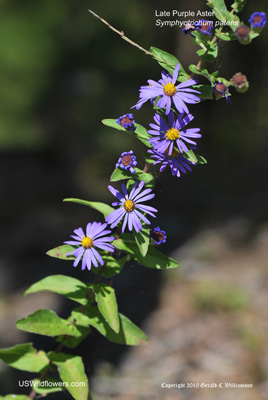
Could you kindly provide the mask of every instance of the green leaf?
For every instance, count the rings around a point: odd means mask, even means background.
[[[197,163],[197,158],[195,154],[192,150],[187,151],[189,152],[183,152],[183,156],[188,160],[192,162]]]
[[[58,368],[59,375],[63,382],[68,383],[66,388],[75,400],[88,400],[88,393],[89,395],[87,377],[85,373],[84,365],[81,357],[70,355],[64,353],[60,353],[50,352],[48,355],[50,359]],[[73,382],[81,383],[81,386],[73,386]]]
[[[78,346],[88,335],[90,332],[91,331],[89,327],[84,327],[77,325],[77,322],[75,325],[78,332],[80,333],[80,337],[77,337],[62,335],[57,338],[57,342],[63,342],[64,346],[68,347],[69,348],[74,348]],[[69,316],[68,321],[71,323],[73,319],[74,318],[70,317]]]
[[[117,302],[116,299],[114,289],[105,283],[89,285],[89,287],[93,286],[93,289],[95,293],[95,296],[98,308],[105,320],[114,331],[118,334],[120,327],[119,322]]]
[[[116,168],[112,174],[110,178],[110,181],[113,182],[126,179],[136,179],[140,181],[145,181],[143,182],[148,183],[155,179],[154,178],[152,174],[143,172],[143,171],[136,167],[135,170],[136,172],[133,174],[129,171],[122,170],[121,168]]]
[[[25,295],[26,295],[43,291],[48,291],[57,293],[77,302],[81,304],[87,304],[88,302],[87,295],[89,291],[86,285],[81,281],[77,279],[68,276],[62,275],[53,275],[45,278],[33,284],[30,288],[26,290]]]
[[[121,126],[122,125],[117,124],[116,119],[103,119],[102,122],[105,125],[113,128],[117,130],[122,131],[129,134],[133,135],[144,144],[148,147],[151,147],[150,143],[148,142],[148,138],[150,137],[147,131],[143,126],[139,124],[135,124],[136,129],[133,131],[128,130]]]
[[[147,267],[159,269],[165,269],[174,268],[178,267],[178,263],[173,259],[168,257],[161,253],[153,247],[151,245],[149,248],[146,256],[144,258],[141,254],[136,244],[132,239],[132,235],[128,234],[122,234],[121,238],[113,241],[113,245],[120,250],[124,251],[131,255],[138,263]]]
[[[235,8],[235,12],[238,13],[242,11],[243,9],[245,4],[245,0],[235,0],[233,4],[231,6],[234,10]]]
[[[35,391],[36,393],[41,394],[46,394],[63,391],[66,390],[65,384],[60,380],[55,379],[50,377],[46,377],[42,382],[39,378],[32,380],[32,387]]]
[[[105,256],[101,256],[106,264],[105,268],[102,271],[101,276],[105,278],[109,278],[121,272],[121,271],[125,264],[129,259],[128,255],[124,257],[119,259],[115,259],[114,257],[107,255],[103,255]],[[94,268],[92,269],[93,273],[94,273],[98,275],[99,271]]]
[[[41,309],[25,318],[23,318],[17,321],[17,328],[28,332],[35,333],[48,336],[67,335],[78,337],[81,335],[75,326],[71,325],[67,320],[62,319],[53,311],[45,309]]]
[[[197,164],[207,164],[207,160],[202,156],[200,155],[196,155],[197,159]]]
[[[211,0],[207,5],[213,8],[214,13],[217,19],[218,19],[223,22],[226,21],[227,17],[227,16],[229,13],[226,7],[225,2],[224,0]]]
[[[136,345],[142,345],[147,344],[148,340],[147,336],[133,323],[129,319],[123,315],[119,313],[120,327],[119,333],[117,334],[112,330],[96,307],[86,307],[83,314],[81,314],[83,321],[87,320],[89,324],[93,326],[96,329],[104,336],[109,340],[116,343],[135,346]],[[78,320],[80,319],[79,313],[75,311],[71,314]]]
[[[166,52],[155,47],[151,47],[150,50],[153,56],[162,67],[166,69],[169,73],[173,75],[174,70],[178,63],[180,63],[180,68],[179,75],[181,75],[188,79],[188,76],[179,60],[174,56]]]
[[[237,40],[237,38],[234,32],[233,31],[223,32],[218,32],[218,30],[216,30],[215,35],[219,38],[224,41],[230,41]]]
[[[202,93],[197,95],[200,99],[200,101],[204,101],[208,99],[210,100],[213,99],[212,93],[212,89],[211,85],[195,85],[194,88],[195,89]]]
[[[25,371],[32,372],[39,372],[49,365],[49,360],[46,355],[46,354],[43,350],[38,351],[34,349],[32,343],[26,343],[24,344],[17,345],[13,347],[4,349],[0,349],[0,357],[5,363],[14,368]]]
[[[150,231],[148,227],[143,226],[143,227],[142,231],[138,232],[134,232],[134,235],[135,241],[139,249],[142,256],[145,257],[147,253],[150,241]]]
[[[9,395],[4,396],[0,396],[0,400],[31,400],[28,396],[24,395],[9,394]]]
[[[211,78],[209,73],[207,69],[201,68],[197,68],[196,65],[191,64],[189,67],[189,70],[194,73],[198,75],[202,75],[203,76],[211,82]]]
[[[50,257],[57,258],[65,260],[73,260],[76,258],[72,255],[66,256],[66,254],[72,252],[75,248],[75,247],[68,245],[61,245],[48,251],[46,254],[50,256]]]
[[[104,219],[105,218],[113,211],[114,211],[114,208],[104,203],[99,202],[95,202],[83,200],[75,198],[67,198],[62,201],[67,202],[71,202],[81,204],[92,208],[100,212],[104,215]]]

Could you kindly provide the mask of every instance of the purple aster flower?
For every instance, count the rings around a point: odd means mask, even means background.
[[[128,195],[128,193],[125,185],[121,184],[123,195],[117,190],[111,186],[108,186],[110,192],[119,200],[111,204],[114,206],[119,206],[119,208],[113,211],[107,216],[106,221],[113,228],[123,219],[122,233],[124,233],[125,228],[128,223],[129,232],[134,228],[137,233],[142,230],[141,220],[147,224],[150,224],[150,222],[143,213],[147,213],[153,217],[155,217],[154,212],[159,211],[150,206],[145,205],[140,203],[150,200],[154,198],[155,194],[151,193],[152,189],[146,189],[142,191],[142,189],[144,186],[145,182],[141,181],[137,187],[137,182],[134,184],[132,189]]]
[[[167,236],[165,231],[160,229],[160,227],[155,227],[151,235],[155,242],[155,245],[159,245],[166,242]]]
[[[190,165],[195,165],[195,163],[186,159],[184,156],[174,149],[173,150],[171,155],[167,155],[167,151],[164,153],[160,153],[154,150],[148,150],[148,153],[150,153],[152,158],[156,160],[153,164],[154,165],[161,163],[160,172],[161,172],[165,169],[167,165],[169,165],[173,176],[181,177],[181,172],[185,174],[187,173],[187,170],[192,171]]]
[[[140,99],[135,106],[138,111],[144,103],[149,100],[154,99],[160,96],[160,98],[157,103],[156,106],[164,109],[166,106],[166,114],[170,113],[171,105],[171,98],[176,108],[179,112],[183,112],[190,113],[185,103],[195,104],[197,102],[201,99],[195,95],[190,93],[201,93],[196,90],[188,88],[198,82],[194,79],[190,79],[175,86],[177,80],[180,67],[180,64],[178,63],[174,71],[173,76],[162,71],[162,78],[157,82],[150,79],[147,81],[149,85],[147,86],[141,86],[139,95]]]
[[[203,35],[212,35],[212,32],[211,32],[213,28],[213,23],[212,21],[202,20],[204,19],[200,20],[196,23],[196,30],[200,31]]]
[[[130,131],[135,131],[136,127],[134,126],[135,120],[134,122],[133,114],[129,113],[130,114],[126,114],[118,118],[116,122],[121,126]]]
[[[195,30],[195,26],[190,24],[191,23],[186,23],[185,26],[186,27],[182,29],[182,30],[185,35],[190,34],[188,35],[194,36],[190,33]]]
[[[104,262],[97,250],[94,248],[96,247],[102,250],[105,250],[110,252],[114,252],[114,246],[106,242],[110,242],[114,240],[114,237],[106,236],[104,235],[110,234],[112,230],[105,230],[107,224],[98,223],[97,221],[92,223],[88,223],[86,229],[86,235],[81,227],[74,230],[75,235],[70,236],[75,240],[63,242],[73,246],[80,246],[71,252],[66,254],[66,256],[73,255],[77,258],[72,265],[76,268],[83,255],[82,264],[82,270],[85,270],[86,266],[91,271],[91,263],[97,268],[99,263],[104,266]]]
[[[255,12],[249,17],[251,18],[247,21],[251,23],[252,28],[256,29],[260,28],[261,29],[265,26],[266,22],[266,16],[265,12]]]
[[[221,97],[225,97],[226,99],[226,103],[229,103],[231,106],[231,101],[229,97],[229,89],[224,83],[218,82],[219,83],[215,83],[214,87],[216,94],[216,98],[217,96],[217,95]]]
[[[116,168],[118,168],[118,167],[124,170],[128,171],[128,170],[133,174],[135,173],[135,169],[132,167],[135,167],[137,164],[136,158],[132,150],[128,151],[130,152],[123,152],[118,160],[117,165],[116,163]]]
[[[200,138],[201,134],[197,133],[201,130],[198,128],[183,129],[189,122],[193,120],[193,115],[187,114],[183,119],[183,113],[178,116],[177,121],[172,110],[168,115],[169,126],[165,121],[159,114],[155,114],[154,119],[157,124],[150,124],[150,127],[154,130],[148,130],[149,134],[155,137],[148,139],[156,151],[163,153],[167,150],[169,155],[171,155],[173,150],[174,144],[178,145],[178,149],[181,153],[184,151],[188,152],[188,148],[185,142],[186,142],[192,145],[196,145],[196,142],[191,139],[194,138]]]

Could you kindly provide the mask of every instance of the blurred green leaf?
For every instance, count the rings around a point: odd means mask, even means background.
[[[48,366],[49,360],[46,355],[46,354],[43,350],[38,351],[33,347],[32,343],[26,343],[24,344],[20,344],[10,348],[0,349],[0,359],[10,366],[17,369],[24,371],[33,372],[39,372],[43,369]]]
[[[148,251],[148,249],[150,241],[150,231],[148,227],[143,225],[143,227],[142,231],[138,232],[134,232],[134,235],[135,241],[139,249],[142,256],[145,257]]]
[[[73,260],[76,258],[72,255],[68,256],[65,255],[75,250],[75,247],[74,247],[70,245],[61,245],[46,252],[48,253],[45,253],[51,257],[66,260]]]
[[[180,63],[180,66],[179,75],[181,75],[188,79],[188,76],[179,60],[174,56],[162,50],[155,47],[151,47],[150,50],[157,62],[164,68],[172,75],[173,75],[174,70],[178,63]]]
[[[136,128],[135,131],[131,131],[123,127],[116,122],[118,120],[114,119],[103,119],[102,122],[105,125],[113,128],[120,131],[123,131],[130,134],[134,136],[144,144],[148,147],[151,147],[150,143],[148,142],[148,138],[150,137],[147,131],[142,125],[136,124],[135,125]]]
[[[114,331],[118,333],[120,328],[119,323],[118,311],[116,298],[114,289],[108,285],[104,283],[98,284],[90,284],[89,287],[92,287],[94,291],[97,304],[98,308],[105,320]]]
[[[9,394],[9,395],[4,396],[0,396],[0,400],[31,400],[28,396],[24,395]]]
[[[50,377],[46,377],[44,381],[42,381],[38,378],[33,379],[32,382],[32,386],[37,394],[47,394],[56,392],[60,392],[66,390],[64,383],[60,380],[55,379]]]
[[[121,272],[122,269],[129,258],[128,256],[118,259],[116,259],[112,256],[106,255],[102,256],[103,259],[106,264],[104,269],[102,270],[101,275],[101,276],[105,278],[109,278]],[[92,270],[95,274],[99,274],[100,272],[94,268]]]

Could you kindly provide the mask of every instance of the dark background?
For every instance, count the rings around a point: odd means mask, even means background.
[[[173,53],[185,66],[198,62],[195,44],[177,28],[155,26],[155,10],[191,10],[206,9],[204,1],[147,1],[138,0],[65,1],[1,0],[0,5],[0,35],[1,39],[0,62],[0,190],[1,230],[0,280],[1,296],[4,305],[34,282],[50,274],[66,274],[87,281],[91,279],[91,273],[72,268],[72,263],[47,258],[45,252],[66,240],[74,229],[100,217],[98,213],[79,205],[61,202],[63,198],[74,197],[110,203],[112,199],[107,187],[110,175],[121,152],[133,149],[142,168],[144,147],[132,138],[102,125],[102,118],[116,118],[128,112],[138,99],[138,89],[150,78],[158,81],[161,69],[155,61],[121,39],[87,11],[89,7],[147,50],[151,45]],[[231,107],[224,100],[205,102],[190,108],[196,118],[191,126],[200,126],[203,137],[198,144],[198,150],[208,161],[207,165],[194,167],[193,172],[181,178],[172,177],[168,169],[161,174],[156,166],[153,171],[159,177],[155,191],[159,213],[156,224],[167,230],[168,242],[162,250],[168,254],[205,226],[212,226],[231,218],[242,217],[251,221],[251,234],[268,219],[266,175],[268,171],[267,152],[268,145],[267,132],[267,26],[263,33],[248,46],[230,43],[220,45],[220,55],[214,67],[228,80],[237,72],[246,73],[251,87],[243,96],[231,89]],[[130,264],[115,281],[120,311],[139,324],[156,305],[162,277],[160,272]],[[89,374],[99,359],[118,360],[120,346],[107,346],[97,335],[93,335],[79,351],[84,353]],[[140,111],[133,110],[135,120],[147,127],[153,115],[150,105],[146,103]],[[252,11],[265,11],[266,1],[248,1],[242,16],[246,23]],[[2,394],[17,392],[15,372],[11,371],[11,382],[6,381],[6,371],[1,382]],[[55,307],[62,317],[67,317],[72,304],[65,302]],[[36,345],[51,350],[51,341],[24,337],[20,340],[35,340]],[[16,343],[6,334],[2,339],[2,346],[8,347]],[[15,331],[15,320],[11,325]]]

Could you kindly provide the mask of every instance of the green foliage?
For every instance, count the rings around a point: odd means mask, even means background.
[[[135,261],[147,267],[159,269],[165,269],[174,268],[178,267],[178,263],[174,260],[172,258],[168,257],[161,253],[152,246],[149,246],[148,251],[145,257],[142,256],[138,247],[135,241],[133,241],[132,235],[128,234],[124,234],[120,236],[120,239],[115,240],[113,243],[114,246],[120,250],[124,251],[131,255]]]
[[[72,316],[77,320],[77,324],[83,325],[88,324],[92,326],[100,332],[104,336],[109,340],[116,343],[135,346],[147,344],[148,340],[147,336],[133,323],[129,319],[123,315],[119,313],[120,329],[118,333],[117,333],[112,329],[110,327],[103,317],[99,311],[97,307],[86,307],[82,315],[78,310],[73,311]]]
[[[180,63],[179,77],[178,78],[183,81],[188,78],[188,76],[183,67],[180,61],[174,56],[166,52],[155,47],[151,47],[150,50],[153,56],[160,65],[162,67],[168,71],[172,76],[174,71],[174,70],[178,63]]]
[[[88,295],[89,290],[86,285],[81,281],[77,279],[63,275],[53,275],[45,278],[33,284],[30,288],[26,290],[25,295],[26,295],[43,291],[49,291],[57,293],[77,302],[83,304],[87,304],[88,300],[86,296]]]
[[[41,381],[39,378],[35,378],[32,382],[33,387],[37,394],[48,394],[56,392],[61,392],[65,390],[65,384],[60,380],[49,377],[46,377],[45,381]]]
[[[10,366],[17,369],[30,372],[39,372],[49,365],[49,360],[46,355],[42,350],[38,351],[34,349],[32,343],[26,343],[24,344],[20,344],[13,347],[4,349],[0,349],[0,359]]]
[[[102,122],[105,125],[113,128],[117,130],[125,132],[133,135],[144,144],[148,147],[151,147],[150,143],[148,141],[149,135],[144,127],[138,124],[135,124],[136,129],[134,130],[136,131],[131,131],[123,127],[116,122],[118,120],[114,119],[103,119]]]
[[[140,168],[135,167],[135,173],[133,174],[129,171],[122,170],[121,168],[116,168],[113,172],[110,178],[110,181],[113,182],[128,179],[133,179],[141,181],[144,181],[146,184],[152,182],[154,179],[153,175],[149,173],[146,173],[139,169]]]
[[[84,205],[92,208],[98,211],[103,214],[104,218],[106,218],[113,210],[114,212],[114,208],[104,203],[98,202],[88,201],[75,198],[67,198],[62,201],[67,202],[71,202]]]
[[[142,256],[145,257],[148,251],[150,240],[150,231],[148,227],[144,226],[143,227],[142,231],[138,232],[134,232],[134,238],[137,245]]]
[[[48,336],[67,335],[78,337],[80,336],[80,333],[76,327],[72,325],[66,320],[62,319],[53,311],[45,309],[41,309],[25,318],[23,318],[17,321],[17,328],[28,332],[35,333]]]
[[[115,332],[118,333],[120,328],[119,321],[117,304],[114,289],[106,284],[103,283],[99,284],[91,284],[87,286],[92,288],[95,294],[95,298],[97,303],[98,308],[104,319]]]
[[[102,267],[101,276],[105,278],[109,278],[121,272],[121,271],[125,264],[130,258],[129,256],[126,256],[119,259],[115,259],[114,257],[107,255],[101,256],[106,264],[104,269]],[[100,274],[100,270],[93,268],[92,271],[96,274]]]
[[[64,260],[73,260],[76,258],[72,255],[66,256],[66,254],[72,252],[74,249],[74,247],[70,245],[61,245],[46,252],[48,253],[45,253],[51,257],[56,258],[58,258]]]
[[[0,400],[30,400],[29,396],[23,395],[10,394],[5,396],[0,396]]]
[[[215,35],[219,38],[224,41],[230,41],[237,40],[237,38],[234,32],[233,31],[221,32],[218,28],[215,33]]]
[[[60,377],[62,381],[67,383],[66,388],[75,400],[88,400],[88,396],[89,394],[87,376],[86,376],[82,359],[78,356],[75,356],[63,353],[50,352],[48,355],[53,364],[57,366]],[[83,385],[72,386],[72,382],[82,383]]]

